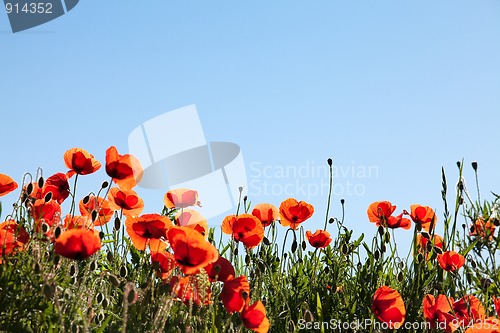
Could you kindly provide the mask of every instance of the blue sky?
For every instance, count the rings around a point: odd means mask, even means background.
[[[5,11],[0,11],[0,110],[2,126],[0,133],[1,160],[0,171],[17,179],[41,166],[46,175],[65,170],[62,157],[65,150],[74,147],[84,147],[103,163],[106,148],[113,144],[126,153],[128,135],[135,127],[156,116],[185,105],[196,104],[207,140],[235,142],[241,147],[249,179],[255,186],[250,191],[252,202],[269,202],[278,205],[287,193],[266,194],[257,187],[267,181],[282,189],[293,184],[321,184],[323,178],[310,175],[296,179],[291,175],[264,177],[262,171],[305,168],[311,172],[331,157],[338,169],[348,173],[348,168],[377,170],[368,176],[341,175],[335,179],[339,193],[334,199],[332,215],[339,216],[339,198],[346,198],[346,223],[357,232],[372,235],[365,208],[373,201],[389,200],[398,206],[397,212],[416,202],[435,207],[442,222],[440,167],[445,166],[452,189],[457,177],[455,162],[464,158],[467,164],[466,176],[474,194],[470,161],[478,160],[483,197],[500,189],[498,134],[500,113],[500,1],[245,1],[151,1],[146,3],[86,0],[62,17],[28,31],[12,34]],[[316,213],[305,227],[314,230],[323,224],[326,193],[300,198],[300,189],[295,189],[297,199],[306,199],[316,206]],[[139,190],[149,212],[160,211],[163,195],[162,191]],[[83,179],[79,189],[82,197],[108,177],[101,173]],[[347,194],[347,182],[363,190],[362,194]],[[16,199],[10,195],[1,199],[5,208]]]

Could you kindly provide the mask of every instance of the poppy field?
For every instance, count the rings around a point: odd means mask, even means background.
[[[109,147],[103,164],[85,149],[75,148],[65,151],[63,158],[66,169],[49,177],[27,174],[19,182],[0,172],[0,197],[17,190],[17,202],[0,205],[0,331],[13,332],[392,332],[500,332],[500,278],[497,263],[500,240],[495,230],[500,224],[498,196],[489,201],[473,198],[462,177],[463,168],[470,167],[477,173],[477,164],[458,163],[458,180],[449,181],[442,169],[443,215],[438,217],[433,208],[421,202],[402,209],[384,198],[367,206],[364,233],[354,238],[351,223],[342,216],[329,216],[332,197],[332,159],[326,161],[330,169],[330,190],[326,212],[315,212],[314,206],[298,198],[290,198],[278,203],[253,203],[250,198],[242,197],[236,211],[224,218],[216,231],[195,208],[204,204],[196,189],[175,189],[165,193],[162,206],[155,212],[144,212],[144,202],[134,189],[141,177],[142,167],[134,156],[119,153],[115,147]],[[410,247],[398,246],[395,229],[402,229],[413,237]],[[88,181],[101,182],[92,193],[81,194],[77,191],[78,183]],[[315,231],[307,225],[313,215],[325,216],[323,228]],[[92,179],[92,173],[105,168],[108,179]],[[342,213],[346,203],[341,199]]]

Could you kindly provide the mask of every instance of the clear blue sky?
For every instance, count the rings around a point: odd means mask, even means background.
[[[121,153],[127,151],[127,138],[132,129],[153,117],[182,106],[196,104],[208,140],[233,142],[240,145],[246,163],[252,201],[279,204],[288,194],[266,195],[262,187],[265,181],[296,192],[297,199],[305,199],[316,206],[317,211],[306,227],[312,229],[320,228],[324,220],[326,193],[302,195],[292,174],[265,177],[263,173],[305,168],[311,172],[332,157],[340,173],[335,180],[338,194],[334,199],[332,215],[339,216],[339,198],[346,198],[347,226],[371,236],[375,231],[366,218],[366,208],[372,201],[391,200],[401,210],[418,203],[435,207],[442,223],[442,214],[440,169],[443,165],[447,171],[451,189],[456,181],[455,161],[465,158],[469,183],[472,189],[470,161],[478,160],[483,196],[500,189],[498,131],[500,118],[500,1],[433,1],[150,1],[146,2],[85,0],[62,17],[28,31],[12,34],[5,11],[0,11],[0,142],[1,156],[0,171],[20,180],[23,174],[42,166],[46,175],[65,170],[62,156],[65,150],[75,146],[85,148],[103,162],[106,148],[115,144]],[[164,193],[139,189],[149,212],[159,211]],[[79,194],[96,189],[106,177],[101,174],[82,178]],[[320,185],[325,179],[310,174],[297,180],[299,184]],[[348,172],[353,168],[373,171],[363,176]],[[5,208],[16,198],[10,195],[1,199]],[[358,186],[358,194],[348,192],[348,183]]]

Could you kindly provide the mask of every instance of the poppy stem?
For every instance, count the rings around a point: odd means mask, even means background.
[[[332,191],[333,181],[333,176],[332,159],[328,159],[329,169],[329,188],[327,205],[326,212],[324,228],[325,232],[326,231],[328,223],[329,217],[329,212],[330,208]]]
[[[75,202],[76,194],[77,182],[79,174],[78,173],[75,175],[75,179],[73,189],[72,199],[71,206],[69,214],[72,216],[70,217],[74,217],[75,205],[76,207]]]

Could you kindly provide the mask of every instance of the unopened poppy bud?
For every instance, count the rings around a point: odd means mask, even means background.
[[[436,246],[434,246],[434,251],[438,254],[442,254],[443,252],[444,251],[440,248]]]
[[[461,162],[459,161],[457,161],[456,164],[459,169],[461,165]]]
[[[347,255],[349,253],[349,249],[347,245],[347,244],[344,243],[342,246],[341,250],[344,255]]]
[[[112,274],[110,274],[109,273],[108,278],[110,282],[114,287],[118,287],[120,285],[120,281],[119,281],[118,277]]]
[[[362,266],[361,262],[358,262],[357,267],[358,271],[360,271],[361,270],[363,266]]]
[[[44,199],[45,203],[49,202],[52,198],[52,192],[49,191],[45,196]]]
[[[127,268],[125,267],[127,266],[122,266],[120,269],[120,273],[119,271],[120,277],[125,278],[127,276],[128,272]]]
[[[102,306],[104,309],[108,307],[109,303],[110,302],[106,299],[108,298],[104,298],[102,302]]]
[[[69,274],[72,278],[73,277],[76,275],[77,271],[76,265],[71,264],[73,265],[70,266]]]
[[[38,187],[41,188],[44,186],[44,178],[42,177],[41,176],[38,180]]]
[[[95,271],[97,268],[97,263],[95,260],[91,262],[89,268],[90,271]]]
[[[474,161],[471,163],[473,169],[475,170],[473,171],[477,171],[478,165],[476,161]]]
[[[333,162],[331,158],[328,158],[327,161],[328,165],[331,166],[332,166]]]
[[[268,238],[264,236],[263,241],[263,243],[267,246],[271,245],[271,244]]]
[[[248,199],[249,198],[245,195],[243,199],[245,203]]]
[[[258,267],[261,272],[264,272],[266,268],[265,264],[261,261],[258,262]]]
[[[106,255],[107,260],[110,262],[112,262],[114,258],[113,253],[110,251],[108,251]]]
[[[34,270],[35,274],[39,274],[41,269],[40,265],[37,261],[34,265]]]
[[[374,255],[374,259],[377,260],[380,258],[380,252],[377,248],[377,250],[375,250]]]
[[[99,292],[96,297],[96,300],[98,304],[102,303],[103,299],[104,301],[104,296],[103,294]]]
[[[424,230],[422,230],[421,233],[422,237],[423,237],[428,240],[430,239],[430,235]]]
[[[58,265],[60,261],[60,256],[56,255],[57,256],[54,256],[53,260],[54,266],[58,266]]]
[[[114,228],[115,230],[119,230],[121,226],[121,222],[119,217],[116,217],[114,223]]]
[[[91,213],[92,222],[95,222],[98,216],[98,212],[95,210],[94,209]]]
[[[427,252],[433,251],[432,250],[434,246],[431,242],[427,242],[429,243],[426,243],[426,248]]]
[[[381,237],[382,236],[383,236],[385,232],[385,228],[381,225],[379,225],[378,230],[377,230]]]
[[[295,239],[292,243],[291,250],[292,253],[295,253],[297,249],[298,245],[296,240]]]
[[[61,226],[57,226],[54,230],[54,239],[60,238],[58,237],[60,236],[62,231]]]
[[[307,246],[306,243],[306,242],[304,239],[302,242],[302,250],[306,251],[305,250]]]
[[[329,274],[330,270],[328,266],[327,265],[324,269],[325,274]]]
[[[340,201],[342,206],[343,204],[344,206],[345,200],[343,197]]]
[[[84,197],[82,201],[83,204],[85,205],[89,202],[90,198],[90,196],[88,195]]]
[[[33,192],[34,186],[33,188],[33,183],[29,183],[26,188],[26,192],[28,196],[29,195]]]
[[[390,242],[390,233],[386,232],[388,233],[385,233],[384,238],[385,238],[385,242],[388,243]]]
[[[243,187],[241,186],[238,188],[240,193],[243,191]]]
[[[127,283],[126,290],[128,291],[127,296],[127,301],[129,304],[133,304],[137,301],[138,297],[138,294],[134,287],[132,283],[128,282],[130,283]]]
[[[328,222],[329,224],[333,224],[335,221],[335,219],[334,218],[330,218]]]
[[[102,189],[104,189],[108,187],[109,186],[109,182],[108,181],[104,181],[101,186]]]
[[[424,257],[420,252],[417,256],[417,261],[418,263],[422,263],[424,259]]]
[[[477,265],[474,259],[470,258],[468,259],[470,260],[468,260],[470,264],[473,269],[476,269]]]
[[[402,282],[404,278],[404,274],[401,272],[399,272],[397,278],[398,282]]]
[[[241,296],[245,301],[248,297],[248,292],[244,291],[241,292]]]
[[[387,249],[384,243],[383,245],[382,243],[381,248],[381,252],[384,253],[385,253]]]
[[[249,265],[251,260],[250,256],[247,254],[245,257],[245,261],[246,265]]]
[[[234,250],[234,255],[237,256],[239,252],[237,246]]]

